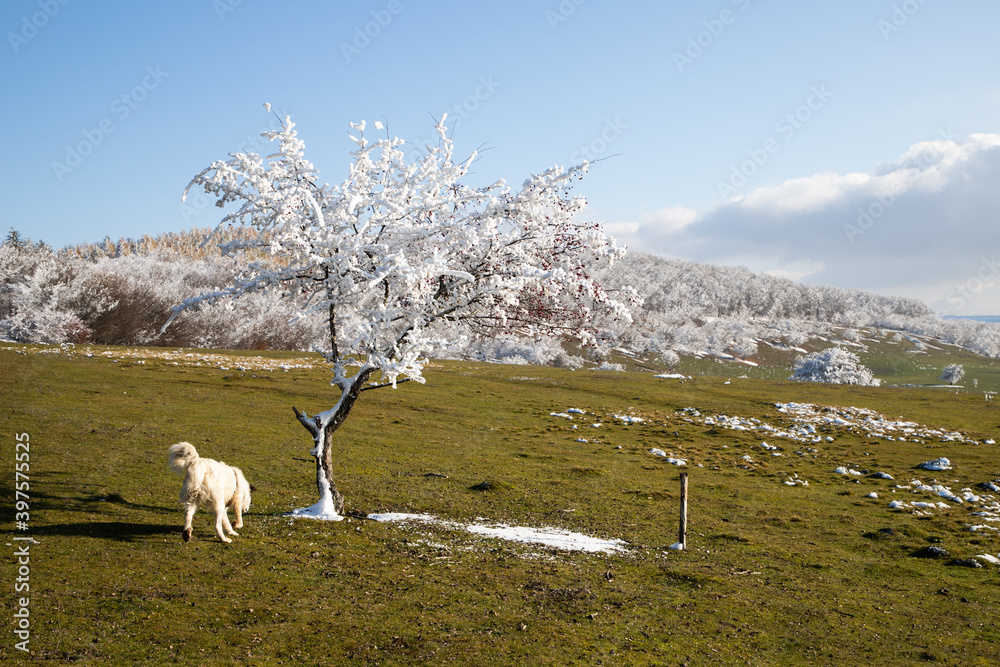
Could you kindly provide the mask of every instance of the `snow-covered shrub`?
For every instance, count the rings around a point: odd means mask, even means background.
[[[941,381],[947,382],[951,385],[954,385],[961,381],[965,374],[963,366],[958,364],[952,364],[945,367],[940,377]]]
[[[730,353],[737,357],[745,359],[756,354],[758,350],[758,344],[754,339],[746,337],[741,337],[731,342],[729,346]]]
[[[559,368],[566,368],[572,370],[577,370],[581,368],[585,365],[585,360],[583,357],[566,353],[561,353],[552,360],[552,365]]]
[[[40,311],[22,311],[0,320],[0,338],[25,343],[39,343],[56,344],[69,342],[79,344],[89,342],[91,332],[82,321],[73,314],[48,310]]]
[[[508,334],[502,334],[489,337],[478,337],[463,345],[437,349],[435,356],[446,358],[460,358],[520,365],[554,365],[557,360],[562,364],[572,367],[574,363],[562,348],[558,339],[546,338],[535,340]],[[579,358],[579,365],[583,365],[583,360]]]
[[[882,382],[875,377],[870,370],[862,365],[856,355],[840,347],[833,347],[822,351],[812,353],[798,359],[795,365],[793,375],[788,379],[800,381],[871,386],[879,386]]]
[[[667,350],[660,354],[660,359],[661,363],[665,364],[668,368],[673,369],[681,361],[679,356],[674,350]]]
[[[618,372],[626,370],[625,369],[624,365],[616,363],[606,361],[598,366],[591,369],[597,371],[614,371]]]
[[[282,299],[279,293],[270,292],[251,294],[236,302],[227,302],[210,305],[190,314],[187,320],[180,322],[181,326],[194,332],[191,345],[204,348],[308,350],[321,343],[325,332],[322,321],[315,319],[296,319],[297,307],[294,300]],[[163,333],[169,335],[173,326]]]
[[[847,329],[843,332],[842,337],[844,340],[857,343],[861,340],[860,334],[857,330],[853,329]]]

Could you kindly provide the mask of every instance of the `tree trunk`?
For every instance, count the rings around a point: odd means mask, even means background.
[[[333,434],[346,419],[373,370],[363,370],[354,377],[349,388],[345,390],[334,414],[324,428],[320,415],[312,417],[292,406],[297,418],[312,436],[315,446],[313,453],[316,460],[316,476],[319,495],[322,501],[328,487],[335,511],[342,516],[344,512],[344,498],[339,491],[333,478],[332,463],[332,452]]]

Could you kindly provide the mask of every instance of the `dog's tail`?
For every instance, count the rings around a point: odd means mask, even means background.
[[[183,473],[189,466],[200,458],[194,446],[186,442],[181,442],[170,447],[168,451],[169,453],[169,466],[176,472]]]

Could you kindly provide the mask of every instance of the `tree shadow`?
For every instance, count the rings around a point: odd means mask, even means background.
[[[30,532],[32,537],[87,537],[125,542],[136,542],[153,536],[166,535],[180,535],[180,527],[175,524],[145,524],[116,521],[85,522],[32,527]]]
[[[83,488],[88,486],[99,488],[98,485],[86,484],[74,488],[64,484],[64,489],[58,489],[54,492],[35,488],[30,493],[30,500],[32,511],[38,513],[51,512],[67,512],[104,513],[113,512],[115,508],[159,514],[174,514],[178,512],[179,503],[172,506],[155,505],[131,502],[118,493],[103,493],[96,491],[88,493]],[[0,493],[3,493],[3,488],[0,484]]]

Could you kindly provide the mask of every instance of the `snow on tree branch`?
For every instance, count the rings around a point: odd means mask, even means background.
[[[577,220],[586,202],[572,193],[572,185],[587,172],[588,163],[566,169],[557,166],[529,177],[516,192],[502,180],[480,188],[462,183],[476,154],[457,163],[443,119],[437,124],[438,144],[409,162],[399,138],[367,139],[364,122],[352,124],[353,160],[346,179],[334,186],[322,182],[288,116],[279,130],[262,134],[278,146],[271,156],[237,153],[197,174],[184,194],[198,186],[217,199],[217,206],[239,205],[223,217],[218,229],[234,224],[252,227],[259,233],[238,237],[226,245],[226,253],[245,258],[245,274],[224,289],[209,291],[176,306],[174,315],[200,304],[278,288],[300,303],[299,317],[323,317],[329,329],[329,348],[322,351],[334,369],[334,384],[347,388],[352,378],[376,374],[392,385],[399,377],[421,382],[422,355],[455,342],[467,331],[510,331],[534,336],[575,334],[585,343],[595,343],[595,320],[608,317],[630,322],[630,306],[640,302],[634,291],[612,297],[593,277],[593,271],[625,255],[597,224]],[[354,376],[347,375],[347,366],[358,368]],[[271,257],[259,262],[261,249]]]

